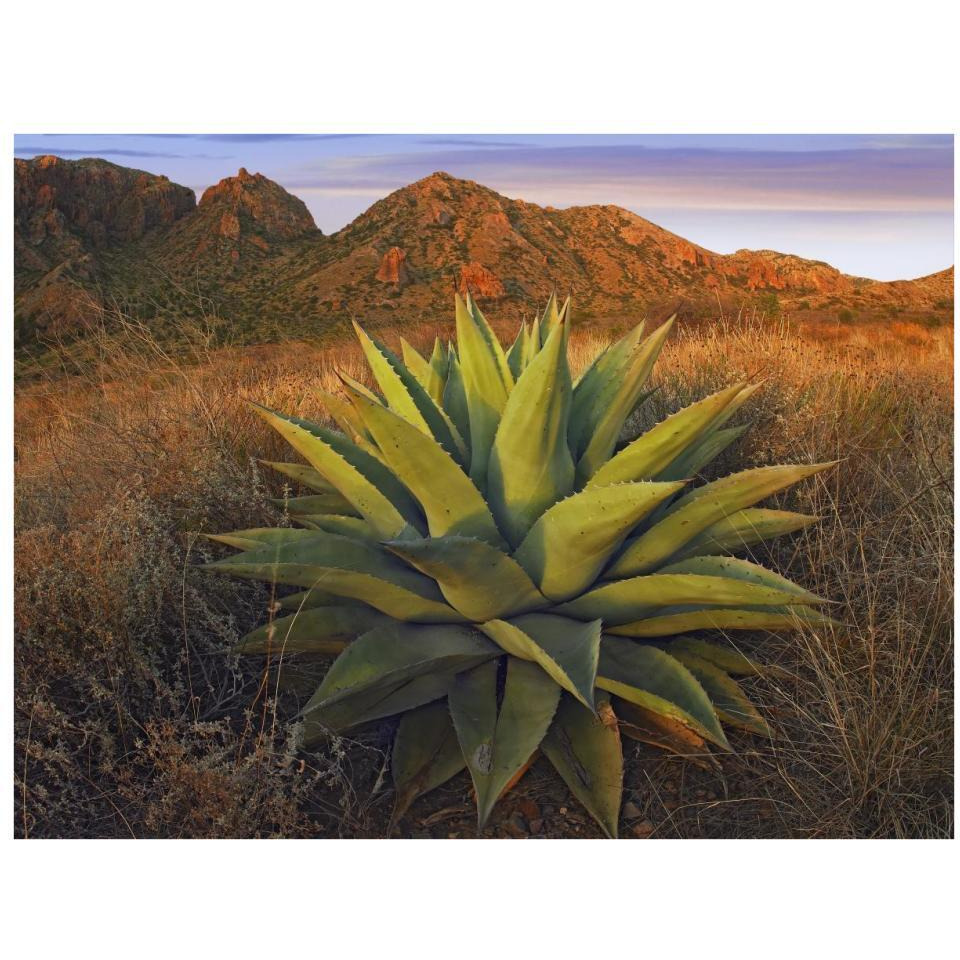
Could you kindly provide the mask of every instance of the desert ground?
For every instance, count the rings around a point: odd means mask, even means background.
[[[314,389],[335,387],[335,368],[363,379],[362,354],[349,342],[290,341],[256,347],[213,347],[201,324],[188,332],[186,348],[174,350],[153,338],[148,327],[129,321],[109,323],[17,386],[15,420],[16,834],[27,837],[476,837],[470,780],[464,772],[418,802],[395,824],[389,767],[390,721],[326,742],[307,754],[294,749],[291,722],[320,664],[238,659],[228,652],[240,636],[264,620],[271,600],[268,588],[215,576],[197,567],[221,552],[200,534],[279,522],[266,497],[283,495],[282,483],[257,461],[283,459],[280,440],[244,405],[247,398],[302,417],[324,418]],[[630,838],[733,837],[947,837],[953,834],[952,327],[890,319],[870,323],[750,314],[679,322],[654,372],[655,393],[639,411],[633,432],[738,379],[762,377],[765,385],[738,416],[754,426],[710,473],[777,462],[841,460],[837,467],[780,498],[779,505],[819,515],[821,523],[755,552],[755,558],[831,600],[841,626],[783,635],[741,634],[737,641],[757,659],[784,668],[773,677],[746,681],[776,733],[772,740],[734,733],[732,755],[680,758],[625,740],[626,777],[621,835]],[[498,804],[484,837],[596,837],[599,831],[546,762],[537,759],[527,777]],[[575,324],[572,349],[578,369],[635,317]],[[420,324],[402,335],[421,346],[450,327]]]

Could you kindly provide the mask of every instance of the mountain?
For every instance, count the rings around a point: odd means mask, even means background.
[[[505,197],[481,185],[438,172],[388,195],[335,235],[322,235],[302,202],[265,177],[242,170],[205,191],[198,205],[192,192],[159,177],[96,160],[67,161],[44,157],[16,163],[16,313],[18,340],[83,325],[86,308],[109,302],[159,323],[213,305],[230,335],[251,340],[321,331],[355,316],[374,321],[393,317],[413,321],[447,315],[453,290],[468,291],[507,318],[531,313],[553,289],[573,295],[579,316],[616,316],[673,309],[694,317],[747,305],[769,310],[835,310],[840,306],[868,315],[947,313],[952,307],[953,268],[918,280],[889,283],[848,276],[825,263],[766,250],[716,254],[617,206],[544,207]]]

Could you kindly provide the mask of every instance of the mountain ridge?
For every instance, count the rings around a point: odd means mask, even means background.
[[[453,290],[469,291],[507,317],[529,315],[553,288],[573,295],[580,315],[611,316],[679,308],[694,317],[750,304],[770,311],[848,308],[874,315],[947,310],[952,296],[953,268],[913,280],[885,282],[846,275],[828,264],[770,250],[742,250],[720,255],[621,207],[604,203],[557,209],[506,197],[483,185],[438,171],[382,197],[336,234],[322,234],[303,202],[269,179],[244,169],[207,189],[197,204],[194,192],[157,176],[95,159],[71,161],[47,156],[15,164],[15,320],[18,340],[82,328],[90,312],[109,302],[140,315],[191,309],[184,288],[216,305],[225,325],[248,339],[269,335],[262,316],[270,315],[275,333],[293,332],[318,320],[334,326],[350,318],[427,320],[447,314]]]

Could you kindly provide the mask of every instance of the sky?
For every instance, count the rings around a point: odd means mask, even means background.
[[[437,170],[482,183],[504,195],[544,205],[618,204],[718,254],[741,249],[771,249],[828,262],[847,273],[883,280],[908,279],[944,269],[953,263],[953,137],[948,135],[716,135],[324,134],[308,135],[260,134],[50,134],[15,136],[15,156],[25,158],[49,152],[68,159],[94,156],[168,177],[198,193],[242,167],[273,179],[304,201],[325,234],[337,231],[386,194]]]

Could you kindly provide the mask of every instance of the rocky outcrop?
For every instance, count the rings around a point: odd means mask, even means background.
[[[383,256],[380,266],[375,276],[381,283],[389,284],[401,289],[410,282],[410,273],[406,264],[406,253],[402,248],[393,246]]]
[[[460,268],[457,284],[458,291],[464,294],[469,293],[477,298],[486,299],[498,299],[504,297],[506,292],[501,280],[490,270],[481,264],[473,262],[464,265]]]
[[[289,193],[278,184],[259,173],[251,175],[245,168],[241,168],[235,177],[226,178],[204,191],[198,209],[198,214],[216,210],[220,215],[221,233],[236,240],[245,232],[255,232],[267,240],[280,241],[294,239],[319,232],[312,217],[303,201]]]

